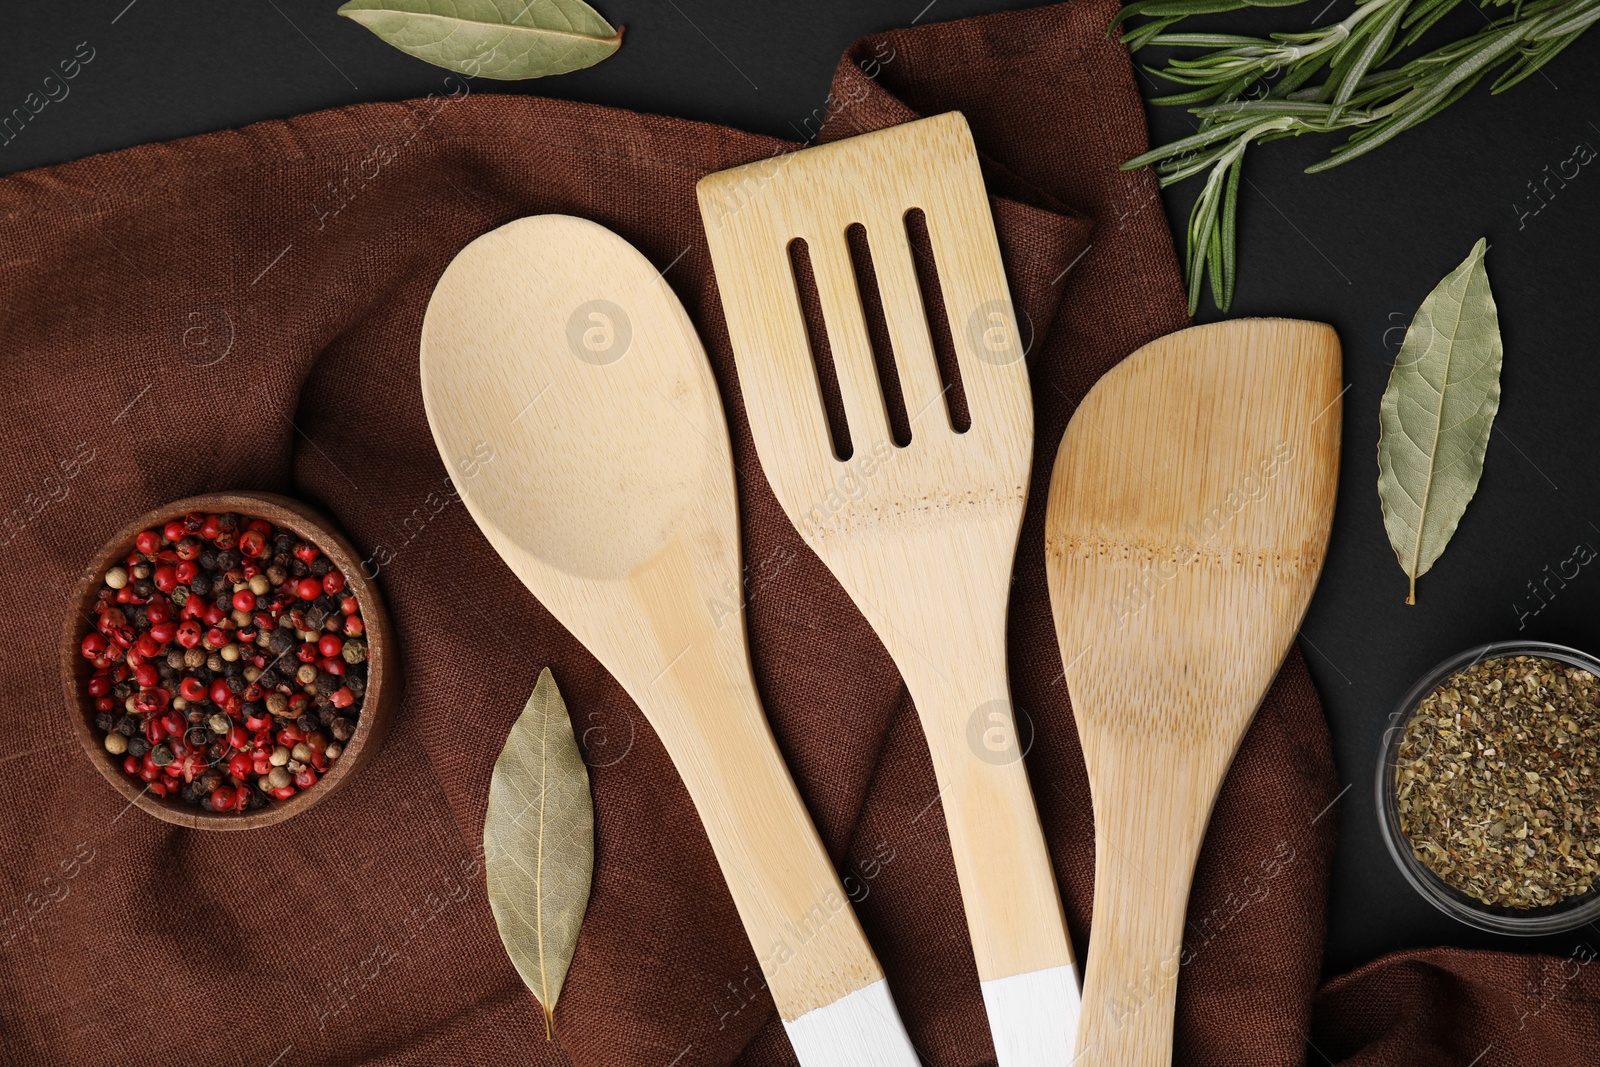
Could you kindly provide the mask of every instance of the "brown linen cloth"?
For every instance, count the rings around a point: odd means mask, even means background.
[[[748,567],[748,620],[756,672],[779,741],[884,966],[912,1037],[931,1065],[993,1062],[926,745],[895,669],[872,632],[779,511],[753,453],[693,192],[700,175],[791,147],[725,128],[553,101],[470,94],[443,76],[436,100],[355,107],[108,155],[0,181],[0,321],[5,322],[7,416],[0,435],[7,632],[0,975],[0,1046],[11,1063],[770,1065],[794,1062],[694,810],[652,731],[618,686],[510,575],[451,496],[424,419],[416,374],[419,325],[433,282],[469,240],[521,215],[563,211],[597,220],[629,239],[666,273],[704,337],[730,419]],[[287,492],[325,508],[371,557],[404,650],[406,699],[382,756],[337,796],[291,822],[243,836],[183,831],[128,809],[87,764],[60,710],[52,604],[107,535],[133,514],[183,495],[228,487]],[[1028,763],[1079,952],[1091,928],[1092,827],[1089,797],[1050,618],[1042,562],[1042,514],[1049,467],[1070,412],[1095,380],[1136,346],[1186,324],[1173,252],[1154,181],[1116,168],[1146,143],[1127,54],[1105,36],[1112,0],[1084,2],[888,34],[858,43],[838,71],[824,136],[838,137],[950,108],[964,110],[984,153],[1016,302],[1025,317],[1038,426],[1033,492],[1017,564],[1010,645],[1014,696],[1036,733]],[[1178,1004],[1177,1063],[1302,1064],[1308,1041],[1355,1064],[1466,1063],[1484,1040],[1496,1045],[1479,1063],[1580,1063],[1575,1047],[1596,1048],[1596,970],[1538,985],[1540,960],[1435,951],[1381,962],[1331,985],[1311,1012],[1319,967],[1335,785],[1324,722],[1303,661],[1293,652],[1248,735],[1221,795],[1195,881]],[[542,665],[555,671],[593,769],[598,855],[589,912],[549,1044],[533,1001],[503,954],[486,901],[478,849],[490,768]],[[1522,1046],[1509,1039],[1519,1005],[1544,1017]]]

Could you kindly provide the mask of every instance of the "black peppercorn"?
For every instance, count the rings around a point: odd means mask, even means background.
[[[208,572],[216,570],[217,566],[217,555],[215,551],[211,549],[203,549],[199,557],[199,564],[203,571]]]
[[[248,809],[253,810],[261,808],[265,806],[269,803],[269,798],[257,788],[251,788],[248,792]]]
[[[220,530],[237,530],[240,525],[240,516],[236,513],[228,512],[220,516],[218,526]]]
[[[175,677],[177,672],[168,662],[162,660],[156,667],[159,678],[163,680],[171,679]]]
[[[332,569],[332,565],[328,558],[324,555],[319,554],[309,565],[310,574],[315,577],[320,578],[324,576]]]
[[[359,699],[366,693],[366,679],[364,675],[348,671],[344,679],[346,687],[350,689],[352,695]]]
[[[207,796],[222,784],[222,775],[214,770],[208,770],[197,777],[194,783],[197,790]]]
[[[222,572],[230,571],[240,566],[241,556],[236,550],[228,549],[217,552],[217,569]]]
[[[131,609],[129,613],[129,618],[132,625],[138,630],[148,629],[149,623],[147,609],[142,606],[138,606]]]
[[[206,751],[209,762],[218,763],[228,756],[230,750],[225,739],[218,739],[210,744]]]
[[[295,537],[288,531],[280,529],[274,534],[272,543],[275,551],[279,553],[287,553],[291,551],[295,543]]]
[[[317,712],[318,719],[321,725],[326,726],[330,725],[337,716],[337,710],[330,702],[325,705],[318,707]]]
[[[196,575],[190,582],[190,588],[193,594],[201,596],[209,595],[212,585],[212,577],[208,574],[203,572]]]
[[[241,694],[247,686],[242,676],[242,672],[229,672],[225,670],[226,682],[227,688],[232,692],[236,694]]]
[[[131,714],[124,714],[119,719],[116,725],[116,731],[131,739],[142,730],[139,717]]]
[[[343,742],[349,740],[355,731],[355,724],[351,719],[340,716],[335,718],[330,726],[330,730],[336,740]]]
[[[266,713],[266,708],[263,702],[259,701],[248,701],[243,704],[242,710],[245,717],[250,718],[262,718]]]
[[[154,593],[155,589],[152,581],[148,579],[136,579],[132,585],[135,595],[141,598],[147,599]]]
[[[199,796],[191,783],[185,783],[180,786],[178,795],[181,800],[189,804],[195,804],[199,802]]]
[[[206,792],[201,798],[199,802],[199,806],[202,810],[209,811],[214,811],[215,809],[210,798],[210,794]]]
[[[325,621],[329,618],[330,614],[327,610],[313,604],[304,614],[308,630],[317,630],[321,629]]]
[[[305,563],[297,558],[294,558],[289,564],[289,573],[294,577],[299,578],[306,577],[309,572]]]
[[[274,668],[269,667],[262,670],[255,681],[265,690],[271,690],[276,688],[282,680]]]
[[[284,629],[276,629],[269,634],[268,641],[268,649],[276,655],[283,655],[292,651],[297,647],[293,636]]]
[[[114,729],[116,722],[116,717],[110,712],[99,712],[95,717],[94,722],[97,730],[103,733],[109,733]]]
[[[132,683],[126,681],[118,683],[113,687],[112,694],[115,701],[120,702],[124,702],[127,698],[133,694],[135,688]]]
[[[185,732],[185,741],[191,748],[198,749],[204,748],[211,740],[210,732],[203,725],[193,725]]]
[[[141,732],[129,738],[127,753],[141,759],[151,748],[149,741]]]
[[[305,714],[300,716],[295,725],[304,733],[308,734],[316,730],[321,724],[319,719],[313,715],[309,714]]]
[[[338,676],[326,671],[319,671],[316,676],[315,684],[319,693],[332,694],[343,685],[342,679]]]
[[[174,762],[175,757],[170,748],[164,742],[153,747],[150,752],[151,761],[157,766],[164,767]]]

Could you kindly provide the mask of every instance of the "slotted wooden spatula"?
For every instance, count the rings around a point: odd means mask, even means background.
[[[1341,417],[1340,350],[1334,330],[1318,323],[1258,318],[1180,330],[1135,352],[1096,383],[1072,417],[1054,463],[1046,520],[1046,557],[1053,612],[1094,803],[1096,879],[1079,1048],[1081,1067],[1163,1067],[1171,1063],[1175,994],[1183,953],[1184,918],[1193,869],[1218,789],[1239,742],[1293,640],[1322,567],[1335,502]]]
[[[1006,665],[1006,616],[1013,560],[1028,487],[1033,434],[1028,376],[976,153],[964,117],[950,113],[705,177],[699,184],[700,204],[756,449],[777,498],[808,544],[837,577],[891,653],[915,703],[932,757],[992,1036],[1001,1067],[1064,1064],[1071,1058],[1080,998],[1062,907],[1016,738]],[[846,236],[854,224],[863,226],[911,437],[903,447],[894,441],[867,325],[867,312]],[[846,456],[833,445],[791,255],[796,240],[805,242],[852,449]],[[971,422],[965,433],[954,430],[930,329],[951,337]],[[907,229],[916,210],[924,220],[946,321],[930,320],[939,302],[921,290]]]
[[[774,742],[752,676],[743,610],[728,610],[725,590],[740,588],[740,550],[734,478],[726,423],[708,361],[682,305],[654,266],[615,233],[584,219],[551,215],[518,220],[480,237],[457,255],[436,286],[423,323],[420,384],[433,437],[463,501],[490,543],[526,586],[622,684],[656,730],[694,802],[795,1051],[804,1067],[914,1067],[918,1063],[875,958]]]

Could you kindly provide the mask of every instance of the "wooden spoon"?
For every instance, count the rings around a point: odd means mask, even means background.
[[[658,733],[696,806],[789,1036],[806,1067],[917,1064],[875,958],[774,742],[752,677],[744,620],[735,487],[726,424],[707,359],[682,305],[649,261],[605,227],[578,218],[550,215],[517,220],[467,245],[443,274],[430,301],[421,337],[421,385],[430,427],[464,503],[490,542],[519,578],[622,684]]]
[[[1046,556],[1054,618],[1092,791],[1096,834],[1096,883],[1077,1062],[1085,1067],[1164,1067],[1171,1062],[1175,998],[1189,885],[1213,802],[1238,744],[1295,636],[1323,563],[1335,500],[1341,419],[1340,350],[1334,330],[1318,323],[1260,318],[1196,327],[1161,338],[1130,355],[1091,389],[1068,426],[1054,465],[1046,519]]]

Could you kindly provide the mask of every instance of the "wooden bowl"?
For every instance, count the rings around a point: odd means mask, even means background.
[[[84,572],[71,599],[61,638],[61,669],[65,701],[86,756],[113,787],[133,805],[158,818],[177,825],[206,830],[246,830],[279,823],[321,802],[341,787],[378,754],[399,703],[399,669],[391,624],[375,583],[363,575],[360,556],[341,533],[313,509],[293,499],[271,494],[241,492],[208,494],[179,500],[144,514],[121,529],[97,555]],[[368,683],[356,729],[340,757],[316,784],[288,799],[245,813],[207,811],[179,800],[154,796],[122,769],[122,758],[109,753],[93,723],[96,712],[86,684],[94,666],[81,655],[80,643],[90,627],[93,606],[106,571],[129,555],[137,533],[160,526],[191,511],[217,514],[229,512],[262,519],[291,531],[318,547],[346,577],[347,587],[357,598],[365,625],[364,638],[368,645]]]

